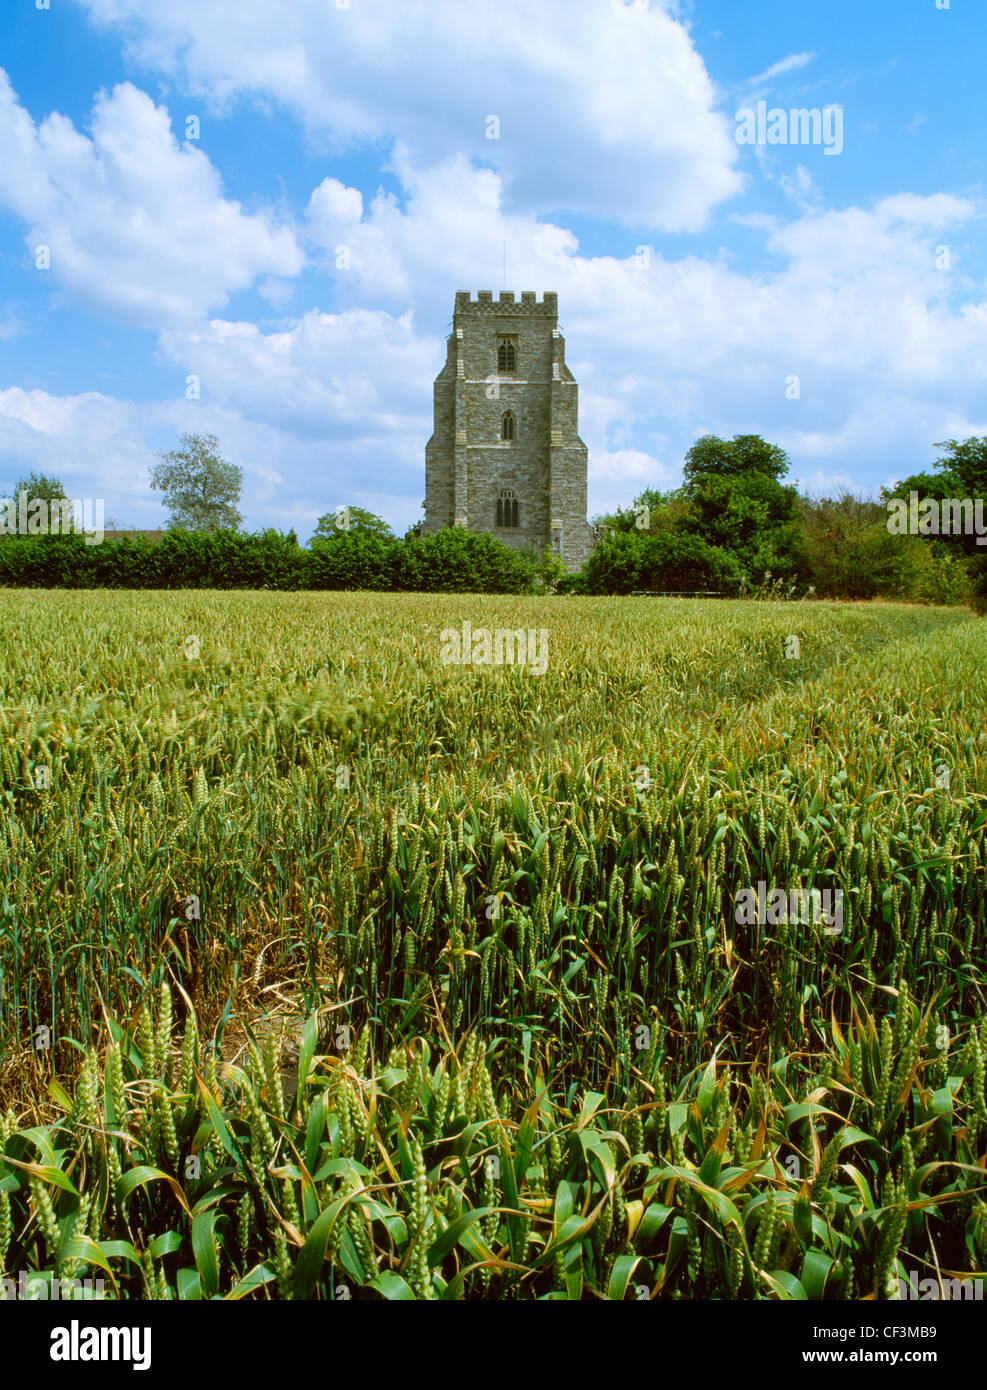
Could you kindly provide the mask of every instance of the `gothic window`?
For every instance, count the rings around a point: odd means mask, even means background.
[[[500,337],[498,341],[497,357],[498,363],[498,374],[514,374],[516,370],[516,344],[512,338]]]
[[[519,524],[519,504],[515,494],[512,489],[504,489],[496,501],[496,527],[501,528],[517,528]]]
[[[508,411],[503,415],[502,422],[502,432],[501,437],[503,441],[514,441],[516,431],[515,418],[512,412]]]

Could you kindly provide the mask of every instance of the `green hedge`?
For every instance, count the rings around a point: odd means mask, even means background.
[[[451,529],[402,540],[354,532],[313,543],[309,551],[299,546],[296,536],[271,530],[250,535],[226,529],[212,532],[169,531],[156,545],[141,536],[89,545],[83,536],[8,537],[0,540],[0,587],[169,589],[190,588],[305,590],[400,590],[511,593],[532,592],[537,571],[535,558],[513,550],[491,536]]]

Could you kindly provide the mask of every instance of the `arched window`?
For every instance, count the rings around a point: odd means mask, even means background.
[[[503,441],[513,441],[515,438],[515,418],[512,412],[508,411],[503,415],[502,422],[502,433],[501,437]]]
[[[512,489],[504,489],[496,501],[496,527],[501,528],[517,528],[519,524],[519,502]]]
[[[498,343],[498,372],[504,374],[513,374],[516,369],[516,350],[515,343],[509,338],[501,338]]]

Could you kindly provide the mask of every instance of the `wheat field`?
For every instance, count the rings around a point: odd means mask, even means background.
[[[984,963],[987,868],[987,627],[963,610],[864,604],[346,594],[14,592],[4,596],[0,729],[0,1261],[7,1276],[102,1279],[105,1298],[674,1299],[886,1299],[914,1277],[978,1279],[987,1263]],[[545,666],[449,661],[447,633],[539,633]]]

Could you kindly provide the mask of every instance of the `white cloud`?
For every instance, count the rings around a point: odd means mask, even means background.
[[[678,484],[680,469],[668,467],[652,454],[638,449],[626,448],[612,451],[593,451],[589,460],[589,473],[591,501],[588,509],[590,516],[609,514],[618,508],[628,506],[634,496],[639,495],[645,488],[652,487],[666,490]]]
[[[410,312],[397,318],[380,311],[355,309],[331,315],[312,309],[281,331],[265,333],[252,323],[215,319],[198,328],[165,331],[160,338],[161,350],[184,370],[200,377],[202,399],[248,414],[253,419],[287,429],[300,438],[344,439],[358,434],[376,437],[393,451],[411,433],[420,433],[430,400],[431,384],[444,356],[441,340],[416,337]]]
[[[171,132],[168,112],[127,82],[96,98],[89,137],[77,131],[70,120],[55,112],[36,125],[18,101],[6,73],[0,68],[0,146],[5,151],[0,173],[0,204],[29,226],[25,241],[33,258],[36,245],[50,247],[50,274],[82,304],[124,322],[155,328],[185,321],[224,305],[232,291],[251,285],[262,274],[295,276],[304,259],[289,228],[276,227],[267,213],[245,213],[239,204],[223,197],[219,175],[203,152],[180,144]]]
[[[198,98],[223,110],[237,97],[278,101],[294,113],[324,146],[326,131],[336,149],[364,142],[401,140],[418,164],[436,164],[459,152],[499,168],[511,207],[576,210],[623,222],[680,231],[701,229],[712,207],[741,189],[730,127],[716,108],[717,94],[687,31],[661,4],[559,0],[500,0],[494,5],[463,4],[461,0],[359,0],[343,10],[331,0],[275,5],[266,0],[168,0],[78,0],[95,22],[121,28],[131,57],[149,69],[170,74]],[[500,139],[488,139],[488,116],[500,120]]]
[[[498,176],[455,160],[426,171],[401,170],[408,196],[404,210],[390,194],[373,199],[362,217],[320,217],[321,197],[310,204],[309,234],[331,250],[342,241],[351,249],[350,269],[335,273],[337,289],[351,304],[386,303],[399,313],[414,302],[417,322],[446,322],[454,288],[497,288],[503,243],[508,242],[509,279],[514,288],[558,289],[570,363],[585,389],[620,398],[630,415],[645,392],[651,393],[655,412],[677,412],[683,378],[725,401],[736,396],[731,380],[747,391],[750,364],[784,374],[800,359],[853,374],[879,363],[887,377],[947,379],[987,355],[980,325],[983,305],[972,303],[950,313],[951,277],[936,269],[935,246],[947,229],[969,221],[978,213],[972,201],[946,196],[895,195],[867,208],[806,214],[786,223],[749,218],[748,225],[766,231],[765,249],[780,259],[772,274],[745,274],[724,263],[691,256],[669,261],[652,249],[647,268],[631,236],[624,256],[582,257],[575,236],[562,226],[503,209]],[[331,196],[342,207],[341,190]]]
[[[684,450],[700,432],[760,432],[791,451],[797,475],[882,477],[898,458],[908,473],[932,458],[932,444],[972,413],[987,369],[983,290],[936,269],[935,248],[979,215],[974,202],[945,195],[900,194],[868,206],[817,213],[812,206],[790,221],[750,213],[741,220],[762,236],[767,265],[745,274],[729,257],[637,255],[645,236],[629,232],[615,254],[584,256],[569,228],[510,203],[507,174],[476,167],[465,153],[422,165],[403,141],[389,155],[402,195],[365,195],[332,177],[314,189],[298,231],[332,278],[334,314],[304,308],[274,326],[204,316],[236,286],[253,280],[277,312],[312,300],[311,283],[292,280],[302,254],[293,236],[223,200],[209,160],[174,143],[163,111],[130,86],[100,100],[91,139],[57,116],[37,128],[14,101],[0,107],[13,157],[0,181],[28,221],[62,226],[63,283],[85,300],[159,328],[161,355],[201,379],[202,399],[139,406],[95,394],[63,397],[14,390],[0,393],[0,447],[18,468],[92,477],[85,495],[106,495],[108,511],[152,525],[162,517],[157,496],[138,483],[153,433],[211,429],[245,470],[244,509],[249,524],[295,525],[304,539],[318,515],[345,501],[383,511],[399,530],[415,518],[424,486],[424,445],[431,431],[432,381],[442,362],[455,289],[499,289],[504,242],[513,289],[558,290],[569,363],[580,384],[581,432],[590,449],[590,514],[625,503],[646,485],[674,485]],[[179,203],[178,234],[133,165],[152,163]],[[183,246],[195,226],[204,239],[199,260]],[[801,399],[785,400],[785,381],[800,376]],[[349,269],[336,269],[336,247],[349,249]],[[808,205],[814,192],[805,180],[792,186]],[[232,257],[222,234],[232,227]]]
[[[368,469],[397,449],[393,440],[361,439],[359,431],[350,439],[302,438],[215,403],[178,400],[143,403],[119,400],[94,392],[65,396],[13,387],[0,391],[0,494],[30,470],[57,476],[71,497],[103,499],[106,516],[119,516],[126,524],[149,529],[164,526],[167,516],[160,493],[150,487],[149,470],[157,460],[148,440],[158,437],[162,448],[174,447],[181,432],[217,434],[224,455],[244,467],[242,507],[249,528],[272,525],[285,530],[293,527],[304,544],[320,516],[344,501],[386,514],[402,531],[417,518],[424,483],[396,469],[399,485],[391,495],[376,490]]]
[[[424,444],[431,430],[431,383],[440,367],[454,289],[498,288],[502,242],[508,241],[511,286],[558,292],[568,361],[580,385],[580,430],[590,449],[590,512],[604,510],[649,485],[673,485],[684,448],[703,431],[763,433],[791,450],[795,464],[828,461],[828,473],[879,466],[889,455],[920,460],[943,431],[944,413],[979,387],[987,368],[984,303],[952,304],[956,283],[935,268],[934,248],[944,235],[975,216],[975,205],[959,198],[901,195],[861,208],[755,223],[777,268],[748,275],[722,260],[652,257],[646,269],[630,236],[626,256],[580,256],[577,239],[563,227],[503,209],[499,176],[454,160],[423,172],[402,165],[407,201],[380,194],[364,206],[340,183],[317,191],[309,206],[308,233],[332,254],[341,241],[351,248],[350,269],[331,272],[348,308],[332,316],[311,311],[274,332],[214,319],[207,328],[165,334],[162,347],[183,369],[201,374],[204,396],[303,445],[324,439],[326,483],[335,494],[363,475],[383,492],[421,498]],[[800,376],[801,399],[786,400],[786,380]]]
[[[753,87],[769,82],[776,77],[791,71],[800,69],[808,65],[817,55],[812,52],[802,52],[789,55],[770,66],[763,72],[749,79],[746,86]]]
[[[0,455],[4,460],[5,473],[0,483],[12,486],[17,477],[33,470],[58,477],[71,496],[102,497],[127,492],[129,479],[135,482],[140,471],[152,461],[144,436],[145,422],[139,407],[95,392],[59,397],[39,389],[26,391],[16,386],[0,391]]]

